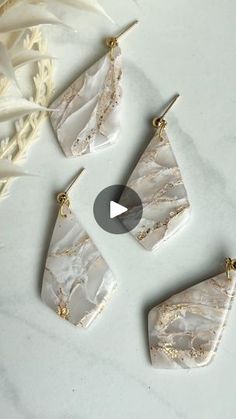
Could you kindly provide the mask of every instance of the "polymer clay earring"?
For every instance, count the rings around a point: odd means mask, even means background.
[[[236,280],[236,259],[226,258],[226,272],[220,274],[191,287],[186,290],[175,295],[153,309],[149,313],[148,320],[149,340],[151,359],[153,366],[160,369],[194,368],[205,366],[211,362],[218,347],[231,305],[234,296]]]
[[[122,94],[121,83],[122,70],[121,57],[121,52],[118,42],[121,37],[137,23],[137,20],[125,30],[117,36],[112,38],[108,38],[106,42],[109,52],[87,70],[74,81],[71,86],[64,91],[52,104],[54,111],[51,115],[51,122],[60,144],[64,152],[67,157],[74,157],[94,152],[98,150],[103,149],[115,142],[120,130],[120,107]]]
[[[136,192],[139,196],[142,202],[143,209],[142,218],[135,228],[130,232],[135,239],[148,250],[154,250],[158,248],[161,243],[170,237],[185,224],[189,217],[190,213],[190,207],[180,170],[177,163],[169,140],[166,133],[166,129],[167,123],[164,118],[166,114],[180,95],[176,95],[161,117],[153,119],[153,124],[155,131],[154,136],[142,155],[128,181],[127,186]],[[123,194],[119,202],[129,209],[130,216],[134,217],[140,210],[130,200],[130,195]],[[121,220],[125,227],[129,227],[129,216],[122,219],[121,215]]]
[[[72,187],[80,176],[81,172],[75,179],[66,191],[57,195],[57,201],[60,206],[59,212],[52,237],[49,249],[44,273],[42,289],[42,300],[55,312],[62,318],[67,320],[73,324],[85,328],[89,326],[103,309],[115,290],[117,283],[109,267],[90,237],[88,235],[70,208],[70,199],[68,194]]]

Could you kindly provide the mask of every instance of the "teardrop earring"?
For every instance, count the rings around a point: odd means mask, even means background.
[[[143,213],[142,218],[136,227],[130,231],[134,238],[148,250],[155,250],[162,242],[166,240],[182,227],[188,219],[190,212],[190,207],[185,187],[170,143],[167,136],[166,131],[167,122],[164,118],[167,113],[174,104],[180,95],[176,95],[160,118],[153,119],[153,125],[156,130],[154,136],[141,157],[131,176],[128,181],[127,186],[135,191],[139,196],[143,205]],[[136,213],[140,211],[130,200],[130,196],[121,195],[120,203],[131,210],[128,211],[134,218]],[[129,227],[129,218],[125,214],[122,221],[125,226]]]
[[[125,34],[139,22],[137,20],[117,36],[107,39],[106,44],[110,51],[86,71],[50,105],[56,110],[51,115],[51,121],[59,142],[64,152],[67,157],[74,157],[93,152],[105,148],[114,142],[119,134],[120,126],[120,106],[122,93],[121,84],[122,69],[121,64],[121,51],[118,43],[121,38]]]
[[[47,257],[43,280],[42,291],[42,300],[55,312],[62,318],[67,320],[74,324],[85,328],[89,326],[104,307],[113,294],[117,284],[109,267],[90,237],[89,237],[70,208],[70,202],[69,193],[83,172],[83,170],[74,180],[64,193],[60,193],[57,197],[57,201],[60,206],[58,217],[54,229]]]
[[[226,272],[220,274],[191,287],[186,290],[175,295],[151,310],[148,317],[149,341],[151,360],[154,367],[162,369],[193,368],[205,366],[211,362],[220,342],[222,333],[224,328],[234,295],[236,282],[236,259],[226,258]]]

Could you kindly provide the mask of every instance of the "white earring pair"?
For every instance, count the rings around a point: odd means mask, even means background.
[[[58,195],[58,201],[61,207],[55,227],[48,255],[43,282],[42,298],[49,306],[61,316],[69,320],[74,324],[79,324],[85,326],[89,325],[99,312],[112,293],[116,286],[116,282],[107,264],[70,209],[70,200],[68,194],[72,186],[70,186],[66,192]],[[166,123],[164,117],[177,98],[176,96],[162,116],[155,119],[153,123],[156,129],[154,137],[145,151],[129,180],[128,186],[137,192],[143,203],[143,217],[139,224],[131,233],[145,248],[151,250],[157,247],[161,241],[165,240],[184,224],[189,214],[189,204],[181,176],[172,149],[165,132]],[[129,212],[132,212],[132,203],[121,202],[129,207]],[[124,224],[129,223],[129,216],[123,220]]]
[[[218,347],[234,295],[236,282],[236,260],[226,258],[226,273],[221,273],[173,296],[150,311],[148,318],[148,328],[150,355],[153,366],[160,369],[193,368],[204,366],[211,362]],[[165,130],[167,124],[164,118],[167,112],[177,99],[178,94],[171,102],[161,117],[153,119],[153,125],[156,129],[154,136],[141,157],[126,185],[133,189],[141,198],[143,205],[143,216],[139,223],[131,232],[134,238],[148,250],[153,250],[159,247],[161,243],[169,238],[185,224],[190,214],[190,207],[183,181],[170,143]],[[125,195],[121,197],[120,203],[128,207],[135,218],[135,212],[140,210],[129,202],[129,196]],[[123,224],[129,226],[129,217],[124,217]]]

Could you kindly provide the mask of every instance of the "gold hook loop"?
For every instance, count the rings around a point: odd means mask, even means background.
[[[133,22],[126,28],[116,36],[114,37],[110,37],[106,39],[106,46],[111,50],[110,52],[111,60],[114,60],[113,50],[118,46],[118,41],[135,26],[137,25],[138,21],[139,20],[136,20]]]
[[[167,123],[165,119],[159,118],[154,118],[152,123],[153,127],[154,127],[158,129],[159,129],[159,135],[160,141],[163,141],[163,135],[162,137],[163,131],[167,125]]]
[[[67,216],[66,212],[64,210],[64,206],[67,206],[65,207],[70,208],[70,201],[68,196],[67,193],[63,192],[57,195],[57,201],[60,206],[60,215],[64,218],[68,217]]]
[[[158,128],[164,129],[167,125],[167,123],[165,119],[158,117],[157,117],[153,119],[152,123],[153,127]]]
[[[230,271],[232,270],[236,270],[236,259],[232,259],[228,257],[225,260],[225,266],[227,278],[230,280],[232,279],[230,275]]]
[[[178,94],[174,96],[174,97],[163,113],[160,117],[155,117],[152,122],[153,127],[156,128],[161,128],[161,134],[163,130],[167,125],[167,123],[165,119],[164,118],[165,116],[171,108],[172,108],[176,101],[180,96],[179,94]]]
[[[108,38],[106,39],[106,43],[107,47],[109,47],[111,49],[116,48],[114,47],[118,46],[118,42],[117,38],[113,37]]]
[[[83,173],[84,173],[85,169],[83,168],[73,180],[68,187],[65,192],[62,192],[57,195],[57,201],[60,206],[60,215],[64,218],[68,217],[67,216],[67,214],[64,210],[65,206],[68,208],[70,208],[70,200],[68,194],[69,192],[72,188]]]
[[[113,37],[114,38],[109,38],[106,40],[106,44],[110,49],[110,57],[111,61],[114,61],[114,49],[118,46],[118,42],[117,38]]]

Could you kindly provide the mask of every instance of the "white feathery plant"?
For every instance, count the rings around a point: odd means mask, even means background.
[[[16,163],[25,156],[27,150],[36,139],[42,122],[47,114],[53,91],[53,66],[52,59],[47,52],[47,43],[43,36],[40,26],[45,24],[64,25],[58,18],[45,7],[48,1],[36,0],[0,0],[0,124],[11,121],[14,127],[14,133],[11,138],[2,138],[0,133],[0,198],[5,196],[10,181],[16,177],[28,174]],[[37,70],[31,81],[34,89],[33,96],[28,99],[23,98],[16,77],[18,68],[33,62],[36,63]],[[59,2],[69,5],[94,11],[105,15],[108,19],[112,20],[96,0],[59,0]],[[6,96],[10,87],[16,91],[16,96]]]

